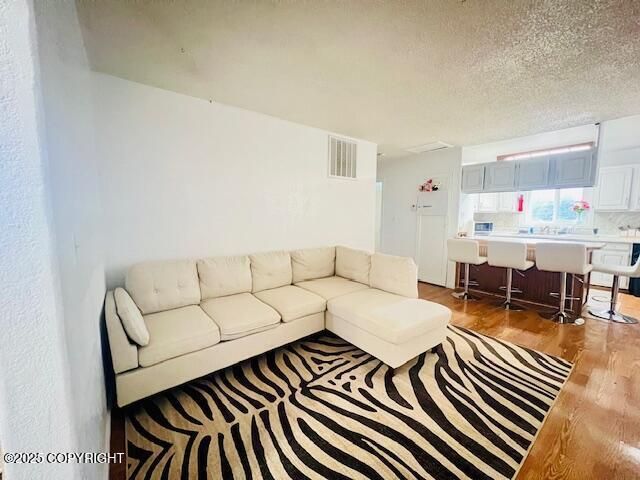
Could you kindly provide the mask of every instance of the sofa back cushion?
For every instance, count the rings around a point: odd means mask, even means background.
[[[332,276],[335,274],[335,247],[322,247],[318,248],[296,250],[291,252],[293,283],[303,282],[303,281]]]
[[[363,250],[359,250],[341,246],[336,246],[336,275],[364,284],[369,284],[369,276],[371,264],[371,253]]]
[[[171,260],[169,261],[160,261],[139,263],[130,268],[127,274],[125,283],[126,289],[140,310],[143,315],[200,303],[201,295],[196,264],[195,260]]]
[[[231,257],[220,257],[201,259],[197,261],[197,268],[200,281],[200,287],[202,299],[214,298],[247,292],[251,292],[252,284],[252,279],[250,265],[250,261],[248,256],[235,256]]]
[[[252,279],[252,292],[257,292],[265,290],[292,284],[292,273],[291,258],[289,253],[284,251],[277,251],[275,252],[267,252],[250,255],[250,264]]]
[[[418,298],[417,283],[417,267],[412,258],[388,255],[378,253],[374,253],[371,257],[371,265],[369,281],[371,287],[404,296],[410,298]]]

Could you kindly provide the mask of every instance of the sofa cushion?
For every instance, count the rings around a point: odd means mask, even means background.
[[[335,272],[335,258],[336,254],[335,247],[316,248],[291,251],[293,282],[296,283],[308,280],[333,276]]]
[[[118,316],[129,339],[141,346],[146,346],[149,342],[149,332],[140,311],[124,288],[117,287],[114,292],[114,297]]]
[[[361,283],[369,284],[369,275],[371,263],[371,253],[363,250],[354,249],[342,246],[336,247],[336,275]]]
[[[198,306],[188,306],[152,314],[145,315],[144,319],[150,334],[150,340],[148,345],[138,349],[138,359],[141,366],[145,367],[217,344],[220,340],[219,328],[207,314]]]
[[[249,257],[247,256],[234,256],[230,257],[220,257],[201,259],[197,261],[197,266],[200,282],[200,286],[202,299],[214,298],[224,296],[247,292],[251,292],[252,284],[252,280]]]
[[[362,290],[369,289],[368,285],[366,285],[349,280],[336,276],[329,277],[297,283],[296,286],[317,294],[327,300],[343,295]]]
[[[328,309],[330,313],[381,339],[394,344],[401,344],[407,342],[416,337],[446,326],[451,318],[451,311],[445,306],[424,300],[408,298],[375,289],[353,293],[333,299],[328,302]]]
[[[252,292],[258,292],[263,290],[275,288],[292,284],[292,273],[291,258],[289,252],[279,251],[276,252],[267,252],[250,255],[250,265],[252,277]]]
[[[196,262],[192,260],[171,260],[140,263],[130,268],[127,274],[125,284],[127,290],[143,315],[190,305],[197,305],[200,301],[200,290]]]
[[[404,296],[410,298],[418,298],[417,281],[417,267],[414,262],[410,257],[401,257],[376,253],[371,256],[371,261],[370,278],[369,283],[371,287]]]
[[[274,308],[281,316],[283,321],[287,322],[309,315],[316,313],[324,312],[326,308],[326,300],[320,296],[301,288],[292,285],[288,285],[274,289],[266,290],[254,294],[258,299]]]
[[[207,313],[220,328],[221,340],[230,340],[275,327],[280,323],[280,316],[278,312],[249,293],[234,295],[205,300],[201,305],[202,309]]]

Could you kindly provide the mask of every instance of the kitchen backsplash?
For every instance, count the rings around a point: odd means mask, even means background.
[[[594,219],[593,228],[598,228],[600,234],[607,234],[618,235],[621,233],[617,227],[631,225],[632,228],[640,227],[640,212],[594,212]],[[487,222],[493,222],[495,231],[514,229],[519,226],[519,216],[522,214],[512,213],[476,213],[474,215],[474,221]]]

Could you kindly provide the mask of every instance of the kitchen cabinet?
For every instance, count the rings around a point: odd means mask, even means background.
[[[595,183],[597,164],[596,150],[590,149],[581,151],[558,154],[551,154],[547,156],[514,160],[505,160],[473,165],[464,166],[462,170],[462,193],[514,192],[544,189],[593,187]],[[640,210],[640,198],[638,204]]]
[[[604,167],[600,169],[597,193],[596,210],[605,211],[612,211],[629,210],[631,206],[630,202],[631,198],[631,192],[634,169],[632,166],[618,166],[614,167]]]
[[[572,188],[594,186],[596,164],[595,151],[589,150],[585,151],[572,152],[556,155],[554,155],[552,162],[552,174],[549,188]]]
[[[462,193],[471,193],[482,192],[484,185],[485,165],[469,165],[462,168]]]
[[[519,190],[527,190],[544,189],[548,188],[550,168],[550,158],[546,156],[544,157],[529,159],[518,162],[518,166],[516,174],[516,185]]]
[[[630,209],[634,211],[640,211],[640,165],[636,165],[638,166],[633,166],[633,175],[631,193]]]
[[[631,256],[632,244],[627,244],[607,243],[604,248],[593,252],[592,263],[599,263],[607,265],[622,266],[629,266],[631,262]],[[590,283],[594,285],[609,287],[612,286],[613,275],[597,272],[592,272]],[[620,288],[628,288],[629,282],[629,277],[619,276]]]
[[[517,210],[517,192],[501,192],[499,193],[485,193],[477,194],[476,197],[475,211],[482,213],[489,213],[506,212],[515,213]]]
[[[515,187],[516,172],[517,162],[511,161],[500,161],[485,165],[484,187],[483,191],[499,192],[502,191],[514,191]]]
[[[484,213],[494,213],[498,211],[498,206],[499,198],[498,194],[494,193],[482,193],[477,195],[477,211]]]
[[[498,194],[498,203],[497,210],[500,212],[510,212],[512,213],[517,211],[517,200],[518,192],[502,192]]]

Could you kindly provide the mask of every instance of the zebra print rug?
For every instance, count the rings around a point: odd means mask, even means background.
[[[452,326],[445,342],[432,353],[422,354],[394,372],[380,361],[326,331],[134,404],[126,411],[127,469],[129,478],[180,478],[293,479],[316,478],[345,479],[435,478],[508,479],[514,478],[547,414],[573,367],[568,361]]]

